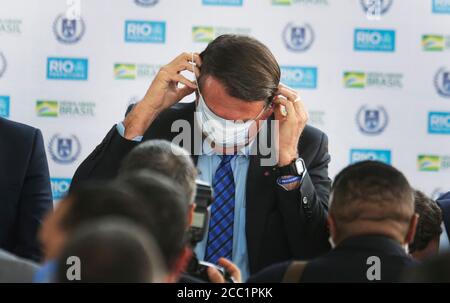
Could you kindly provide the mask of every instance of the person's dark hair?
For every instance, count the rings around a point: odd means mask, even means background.
[[[137,224],[148,226],[148,222],[152,215],[145,209],[143,200],[135,194],[133,190],[123,182],[114,181],[112,182],[94,182],[86,183],[74,189],[66,199],[59,203],[70,203],[69,208],[60,222],[61,228],[68,233],[72,232],[82,224],[92,221],[97,220],[111,216],[118,217],[122,217],[131,221]]]
[[[166,274],[159,250],[154,241],[143,228],[126,220],[115,218],[110,218],[80,225],[70,238],[57,262],[56,282],[89,283],[140,283],[163,282]],[[76,266],[76,262],[79,262],[79,271],[71,270],[72,266]]]
[[[400,171],[389,165],[375,161],[363,161],[349,166],[342,170],[336,177],[332,186],[330,207],[330,211],[337,223],[344,224],[358,220],[381,222],[385,220],[391,220],[402,223],[409,224],[414,212],[413,192],[406,178]]]
[[[188,152],[184,149],[168,141],[162,140],[149,140],[140,144],[129,153],[123,161],[120,170],[119,175],[133,172],[144,169],[150,169],[162,174],[175,181],[181,188],[184,192],[188,204],[194,202],[196,187],[195,181],[197,174],[197,170]]]
[[[232,35],[222,35],[211,41],[207,47],[200,55],[202,61],[201,72],[199,80],[200,90],[206,77],[211,76],[221,82],[230,96],[240,99],[248,101],[264,100],[269,103],[275,95],[279,84],[281,75],[280,68],[275,58],[269,49],[263,44],[257,40],[248,36]]]
[[[119,180],[129,185],[138,194],[143,198],[145,207],[152,215],[150,222],[152,234],[157,242],[165,259],[168,270],[174,269],[176,263],[184,249],[187,242],[187,205],[181,191],[173,183],[170,179],[156,172],[149,170],[143,170],[119,176]]]
[[[414,193],[415,207],[415,211],[419,214],[419,218],[413,243],[409,244],[409,250],[411,253],[417,251],[425,249],[432,240],[438,238],[442,232],[442,212],[440,208],[435,201],[429,198],[421,191],[415,190]]]

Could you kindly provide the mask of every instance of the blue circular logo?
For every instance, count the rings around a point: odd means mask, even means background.
[[[450,70],[443,67],[442,66],[437,72],[434,78],[434,83],[437,91],[440,96],[448,98],[450,97]]]
[[[0,77],[2,77],[6,70],[7,66],[6,58],[5,57],[1,51],[0,53]]]
[[[72,44],[78,42],[83,36],[85,32],[85,24],[82,18],[76,19],[69,19],[63,14],[60,15],[58,15],[53,24],[53,31],[57,40],[62,43],[68,44]]]
[[[383,106],[372,107],[365,105],[359,109],[356,118],[359,129],[362,133],[369,135],[377,135],[382,133],[388,124],[388,116],[386,111]]]
[[[50,140],[48,146],[48,150],[50,154],[53,161],[60,164],[68,164],[72,163],[77,160],[81,152],[81,144],[78,138],[74,135],[66,136],[62,136],[59,134],[55,134]]]
[[[152,6],[156,5],[159,1],[160,0],[134,0],[134,2],[138,5],[146,7]]]
[[[311,46],[314,41],[315,35],[314,37],[314,32],[312,28],[309,24],[295,24],[291,22],[286,25],[283,32],[283,37],[285,45],[289,50],[297,52],[302,52],[308,50]]]
[[[383,15],[388,12],[393,3],[393,0],[360,0],[361,5],[363,9],[366,14],[375,16],[378,15]]]

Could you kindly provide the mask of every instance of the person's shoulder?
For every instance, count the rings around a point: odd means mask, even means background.
[[[291,263],[291,261],[286,261],[288,262],[278,263],[270,266],[264,269],[263,269],[254,275],[253,275],[248,279],[247,283],[278,283],[282,282],[282,281],[287,269]]]
[[[20,133],[24,133],[28,134],[33,133],[37,130],[33,127],[28,125],[10,120],[4,118],[0,118],[0,129],[2,129],[7,132],[14,133],[14,132],[20,134]]]
[[[315,142],[318,144],[321,144],[323,140],[327,140],[328,139],[326,134],[321,130],[317,128],[307,124],[304,129],[303,131],[300,139],[301,141],[310,143]]]
[[[38,265],[29,260],[23,259],[12,254],[2,249],[0,249],[0,262],[8,263],[9,262],[17,264],[21,264],[28,267],[36,269],[38,268]]]
[[[191,127],[194,120],[195,103],[191,102],[192,103],[178,103],[160,113],[157,118],[153,121],[151,125],[144,135],[144,139],[165,139],[170,141],[171,136],[175,134],[172,130],[174,126],[185,127]]]
[[[39,269],[38,265],[30,261],[23,259],[17,257],[5,251],[0,249],[0,283],[10,282],[21,283],[28,283],[32,282],[33,274]]]
[[[193,118],[193,114],[195,110],[195,102],[191,102],[187,103],[183,102],[184,103],[178,103],[160,113],[157,120],[160,121],[169,121],[171,122],[179,119],[192,120]]]
[[[439,202],[450,201],[450,192],[448,192],[444,194],[437,199],[438,204]]]
[[[2,118],[0,118],[0,132],[2,135],[2,137],[13,137],[22,139],[32,137],[36,133],[37,129],[31,126],[21,123],[6,119]]]

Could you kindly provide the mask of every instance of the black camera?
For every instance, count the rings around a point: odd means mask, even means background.
[[[196,244],[203,240],[205,236],[210,217],[210,212],[209,208],[213,201],[213,194],[211,186],[207,183],[196,179],[197,190],[195,200],[196,206],[193,217],[193,220],[189,230],[189,237],[192,248],[195,248]],[[207,272],[208,267],[214,267],[223,275],[226,282],[233,283],[232,277],[221,267],[214,264],[198,260],[198,259],[194,252],[194,255],[189,264],[187,270],[187,274],[192,277],[208,282],[209,278]]]
[[[196,179],[196,184],[197,188],[195,200],[196,206],[193,216],[193,220],[189,232],[189,236],[191,244],[193,247],[204,238],[209,220],[210,216],[210,212],[209,207],[212,203],[213,199],[212,190],[211,186],[207,183]]]
[[[217,269],[222,275],[223,276],[226,283],[235,283],[235,282],[232,277],[225,269],[220,266],[207,262],[203,261],[199,261],[195,254],[194,255],[189,264],[187,270],[187,274],[190,276],[200,280],[204,282],[210,282],[209,277],[207,271],[209,267],[212,267]]]

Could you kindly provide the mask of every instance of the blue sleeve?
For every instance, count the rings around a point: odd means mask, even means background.
[[[125,138],[124,133],[125,135],[125,128],[123,124],[123,122],[119,122],[118,124],[117,122],[116,128],[118,132],[121,136],[121,137]],[[133,138],[132,141],[141,142],[143,140],[143,136],[137,136]]]

